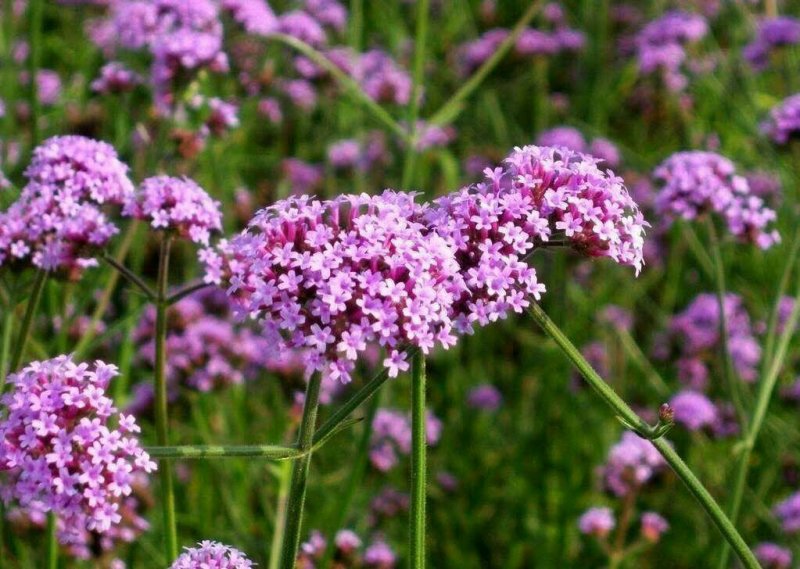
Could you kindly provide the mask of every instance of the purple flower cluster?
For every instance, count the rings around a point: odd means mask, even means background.
[[[663,534],[669,529],[669,524],[662,516],[655,512],[646,512],[642,514],[640,522],[641,524],[640,531],[643,537],[648,541],[652,543],[658,542]]]
[[[719,303],[715,294],[704,293],[697,296],[685,310],[675,315],[670,322],[670,333],[679,343],[678,375],[683,382],[696,389],[703,389],[707,386],[709,374],[708,362],[713,360],[719,348],[720,318]],[[761,355],[761,348],[754,334],[754,330],[741,298],[736,294],[728,293],[725,298],[724,306],[728,337],[728,346],[734,366],[739,376],[744,380],[750,382],[755,380]]]
[[[576,152],[591,155],[600,160],[610,167],[618,167],[621,161],[621,157],[618,148],[609,140],[602,138],[595,138],[590,145],[579,130],[566,126],[560,126],[540,133],[535,143],[540,146],[565,147]]]
[[[156,465],[139,445],[136,435],[139,431],[134,418],[119,413],[105,392],[111,379],[117,375],[117,367],[98,361],[92,365],[75,363],[66,355],[45,361],[33,362],[19,372],[8,376],[9,391],[2,400],[8,414],[0,426],[0,472],[4,473],[0,495],[6,504],[18,504],[23,510],[40,514],[53,511],[62,523],[59,538],[64,545],[86,548],[87,533],[103,537],[122,522],[122,511],[138,474],[146,474],[155,470]]]
[[[128,92],[132,90],[143,81],[140,75],[126,67],[125,65],[119,62],[111,62],[104,65],[100,71],[100,76],[91,83],[91,87],[94,92],[105,94],[116,94]]]
[[[786,145],[800,135],[800,94],[795,94],[787,98],[771,109],[769,117],[762,126],[762,131],[771,138],[773,142],[779,145]]]
[[[373,421],[371,446],[369,455],[371,464],[381,472],[386,472],[392,469],[398,462],[398,452],[403,455],[407,455],[411,452],[412,434],[411,421],[408,414],[392,409],[379,409]],[[428,445],[435,445],[441,438],[442,422],[429,410],[426,414],[426,436]]]
[[[607,507],[592,507],[582,514],[578,522],[579,531],[584,534],[603,539],[609,535],[616,525],[615,517],[611,509]]]
[[[118,230],[102,210],[104,205],[122,205],[129,200],[135,189],[128,177],[128,167],[119,160],[113,148],[108,144],[79,136],[58,136],[49,139],[35,149],[30,163],[25,172],[28,182],[17,200],[6,212],[0,213],[0,266],[21,263],[29,259],[35,266],[52,271],[62,271],[72,278],[78,278],[84,268],[97,264],[91,256],[97,249],[104,247]]]
[[[363,541],[353,530],[341,530],[336,533],[334,540],[335,549],[332,566],[343,569],[353,569],[357,568],[372,569],[394,569],[397,562],[396,555],[381,537],[375,540],[362,551]],[[307,541],[301,544],[297,560],[297,569],[316,569],[326,550],[327,542],[321,532],[314,530]]]
[[[761,198],[752,193],[745,177],[736,174],[735,166],[730,160],[716,153],[700,151],[686,151],[673,154],[653,171],[653,177],[662,185],[655,203],[657,212],[671,218],[693,220],[707,212],[713,211],[723,217],[730,233],[740,239],[757,244],[763,250],[781,241],[778,232],[770,227],[777,217],[775,211],[767,207]]]
[[[792,553],[790,549],[781,547],[773,543],[765,542],[757,545],[753,551],[756,557],[765,569],[790,569],[792,564]]]
[[[384,364],[392,377],[409,368],[404,349],[414,345],[427,354],[437,343],[448,347],[455,342],[451,312],[452,300],[464,290],[451,245],[442,238],[426,233],[424,225],[414,220],[422,217],[422,207],[414,203],[414,195],[386,191],[378,196],[342,196],[325,202],[303,196],[284,200],[259,212],[241,235],[222,245],[222,255],[210,249],[203,253],[209,282],[220,283],[225,270],[230,292],[239,312],[261,320],[270,343],[280,350],[306,348],[306,372],[322,371],[323,376],[348,382],[358,355],[374,342],[389,350]]]
[[[794,534],[800,531],[800,492],[796,492],[773,507],[773,513],[779,519],[783,531],[790,534]]]
[[[520,313],[529,304],[528,295],[538,299],[546,289],[537,279],[535,270],[524,261],[536,246],[545,245],[553,238],[563,238],[573,249],[591,257],[605,256],[641,270],[644,229],[647,224],[619,178],[608,171],[602,172],[591,157],[562,148],[527,146],[516,150],[504,161],[504,167],[485,171],[485,181],[436,200],[426,215],[431,226],[457,248],[457,257],[468,288],[456,302],[457,329],[468,332],[475,321],[482,325],[504,317],[510,309]]]
[[[664,459],[650,441],[641,438],[634,433],[626,431],[619,442],[610,449],[607,461],[602,470],[603,478],[605,487],[618,497],[624,496],[636,491],[643,485],[660,473],[666,466]]]
[[[782,47],[800,44],[800,19],[788,16],[765,19],[759,25],[754,40],[743,48],[742,55],[755,70],[762,71],[768,67],[771,53]]]
[[[170,569],[199,569],[203,568],[216,569],[251,569],[256,565],[247,558],[245,554],[234,548],[215,542],[206,540],[198,543],[198,547],[188,548],[171,564]]]
[[[699,392],[691,390],[683,390],[671,399],[670,404],[674,412],[674,416],[675,422],[684,425],[688,430],[695,431],[705,428],[712,428],[720,419],[717,407],[703,394]]]
[[[701,15],[678,11],[670,11],[659,18],[647,24],[637,35],[635,41],[640,72],[647,74],[658,72],[668,89],[679,92],[685,88],[687,80],[681,69],[686,59],[686,45],[701,40],[708,32],[707,22]]]
[[[199,185],[189,178],[177,178],[166,176],[154,176],[143,181],[135,197],[127,202],[122,214],[140,219],[148,220],[153,228],[168,231],[199,244],[208,245],[210,233],[221,229],[221,220],[220,203],[212,199]]]

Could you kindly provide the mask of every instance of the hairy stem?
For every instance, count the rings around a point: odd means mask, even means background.
[[[291,482],[287,502],[287,514],[284,529],[283,545],[280,566],[284,569],[294,569],[299,546],[307,484],[308,473],[312,454],[310,451],[314,443],[314,433],[319,401],[321,378],[320,374],[314,374],[309,380],[306,391],[301,422],[298,436],[297,447],[304,455],[293,463]]]
[[[649,439],[700,504],[735,551],[747,569],[760,569],[759,564],[743,539],[722,509],[668,442],[659,437],[659,430],[650,426],[637,415],[596,372],[572,343],[546,314],[539,305],[533,303],[530,313],[546,334],[550,336],[592,387],[617,415],[624,424],[645,438]]]
[[[410,568],[415,569],[424,569],[426,560],[425,553],[426,521],[426,448],[427,444],[426,435],[426,378],[425,361],[423,353],[416,353],[412,361],[412,435],[411,474],[410,478],[411,492],[409,535],[409,548]]]
[[[279,569],[281,550],[281,545],[284,539],[284,526],[286,521],[287,509],[287,501],[291,478],[291,466],[288,462],[278,465],[278,479],[279,477],[277,504],[275,519],[275,528],[273,534],[269,556],[269,569]]]
[[[166,371],[167,295],[171,238],[162,232],[157,276],[156,305],[155,348],[155,416],[157,441],[160,446],[169,446]],[[164,527],[164,544],[167,563],[178,556],[178,546],[175,507],[174,487],[171,460],[167,459],[161,462],[159,470],[162,496],[162,511]]]
[[[47,566],[48,569],[58,569],[58,552],[57,529],[57,517],[52,511],[47,514],[46,536],[46,544]]]

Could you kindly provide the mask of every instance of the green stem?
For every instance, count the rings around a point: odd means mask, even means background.
[[[34,318],[44,290],[48,275],[47,271],[40,269],[37,272],[27,304],[16,346],[11,358],[8,369],[12,372],[18,371],[24,355],[26,346],[29,340]]]
[[[176,459],[193,460],[227,458],[240,458],[245,457],[262,458],[272,460],[291,460],[303,455],[297,448],[274,445],[239,445],[225,446],[203,445],[183,445],[181,446],[170,446],[146,447],[145,449],[152,458],[158,460],[169,460]]]
[[[735,551],[747,569],[760,569],[759,564],[736,529],[720,507],[687,465],[683,461],[668,442],[659,438],[665,429],[648,425],[632,410],[596,372],[572,343],[546,314],[539,305],[534,303],[530,310],[532,316],[547,335],[552,338],[592,387],[625,425],[651,441],[706,512]]]
[[[155,343],[155,415],[157,441],[160,446],[169,446],[166,373],[167,295],[171,238],[162,232],[157,276],[156,307]],[[178,556],[178,548],[173,477],[171,460],[167,459],[160,463],[159,473],[161,484],[165,555],[168,563]]]
[[[710,277],[714,278],[714,264],[711,258],[708,254],[693,228],[689,223],[684,222],[680,224],[683,231],[685,240],[694,255],[700,264],[704,272]]]
[[[284,528],[286,520],[287,510],[287,501],[291,478],[291,465],[287,462],[278,465],[278,473],[279,481],[275,525],[269,556],[269,569],[279,569],[281,550],[281,545],[284,540]]]
[[[56,515],[52,512],[47,513],[47,523],[46,527],[47,539],[46,545],[47,563],[47,569],[57,569],[58,565],[58,553],[57,530],[57,520]]]
[[[412,434],[411,475],[410,479],[411,487],[410,521],[409,530],[409,566],[413,569],[425,569],[426,505],[426,404],[425,400],[426,380],[425,360],[423,353],[416,353],[412,361]]]
[[[779,339],[777,349],[766,373],[761,380],[757,394],[754,412],[741,447],[729,508],[729,516],[732,522],[736,523],[739,515],[752,454],[759,434],[764,422],[771,399],[791,341],[800,319],[800,282],[799,280],[792,310]],[[725,569],[728,565],[728,560],[730,553],[729,547],[723,545],[718,565],[719,569]]]
[[[321,378],[320,374],[314,374],[309,380],[306,391],[302,417],[298,436],[297,449],[307,453],[293,463],[291,482],[287,502],[287,511],[280,567],[284,569],[294,569],[300,542],[303,512],[306,494],[308,473],[312,454],[310,451],[314,443],[314,433],[319,401]]]
[[[720,340],[726,385],[737,413],[739,422],[746,435],[747,423],[747,416],[742,399],[741,386],[735,370],[730,350],[729,334],[726,310],[726,288],[724,267],[719,239],[711,217],[707,217],[707,224],[710,240],[714,271],[714,277],[719,314],[719,328]]]
[[[421,98],[423,93],[424,69],[426,50],[426,41],[428,33],[429,11],[429,0],[418,0],[416,4],[417,11],[416,18],[415,44],[411,96],[408,108],[408,129],[410,133],[410,140],[406,145],[406,150],[401,188],[408,189],[413,181],[414,169],[417,156],[417,146],[418,132],[417,123]]]
[[[41,140],[40,127],[41,107],[39,99],[38,87],[36,77],[41,64],[42,27],[44,0],[30,0],[28,5],[29,17],[29,42],[30,46],[29,61],[29,101],[31,116],[31,134],[32,146],[37,146]],[[8,112],[13,112],[10,108]]]
[[[500,44],[498,48],[456,92],[430,119],[430,123],[439,125],[448,124],[454,120],[463,109],[463,102],[481,85],[484,80],[495,68],[515,44],[517,39],[541,8],[544,0],[536,0],[531,4],[515,25],[508,37]]]
[[[104,253],[101,258],[112,267],[121,275],[125,277],[130,283],[134,285],[151,301],[156,301],[158,297],[158,293],[154,291],[138,276],[116,259],[108,254]],[[164,300],[168,300],[165,293]]]
[[[15,299],[12,291],[9,298],[8,307],[2,319],[2,340],[0,340],[0,392],[2,392],[5,384],[5,379],[7,375],[11,345],[11,336],[13,325],[15,306]]]
[[[210,286],[210,283],[200,282],[190,284],[183,287],[173,293],[167,298],[167,302],[170,306],[198,291]]]
[[[342,85],[346,92],[365,107],[378,121],[382,123],[407,143],[409,138],[408,132],[383,108],[367,95],[358,83],[340,69],[321,52],[299,39],[284,34],[276,33],[268,36],[268,38],[284,44],[303,54],[325,70],[338,82]]]

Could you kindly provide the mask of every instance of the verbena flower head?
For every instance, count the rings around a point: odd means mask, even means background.
[[[779,145],[785,145],[799,136],[800,136],[800,93],[798,93],[786,98],[772,109],[766,122],[762,125],[762,129],[765,134],[771,138],[773,142]]]
[[[250,569],[255,567],[254,563],[247,558],[245,554],[236,549],[217,542],[207,540],[199,542],[197,547],[187,549],[171,564],[170,569]]]
[[[686,45],[700,40],[708,33],[708,26],[703,16],[679,11],[670,11],[659,18],[647,24],[637,35],[635,39],[639,68],[641,72],[647,74],[659,72],[667,88],[673,91],[680,91],[684,89],[688,80],[683,74],[681,68],[686,58]]]
[[[426,214],[429,225],[456,247],[458,261],[469,288],[455,302],[459,330],[469,331],[475,322],[483,325],[504,317],[510,311],[520,312],[529,305],[528,297],[539,299],[546,287],[538,281],[536,271],[524,262],[536,247],[558,238],[577,251],[591,257],[609,257],[619,263],[641,269],[644,231],[647,224],[619,178],[609,171],[600,171],[594,158],[563,148],[527,146],[514,150],[501,167],[485,171],[485,181],[436,200]]]
[[[452,246],[444,238],[427,234],[425,226],[414,220],[422,217],[422,207],[414,203],[414,195],[387,191],[378,196],[342,196],[326,202],[304,196],[286,199],[258,212],[245,231],[226,244],[222,255],[212,251],[204,251],[208,282],[221,283],[224,270],[228,289],[240,313],[260,320],[271,343],[279,350],[306,348],[306,373],[322,372],[323,376],[348,382],[358,356],[371,344],[378,344],[389,352],[384,364],[392,377],[410,367],[403,350],[412,345],[427,353],[438,344],[448,347],[453,344],[452,302],[464,289]]]
[[[691,221],[705,213],[716,212],[725,220],[729,232],[741,240],[751,242],[765,249],[780,241],[779,233],[771,227],[776,218],[775,211],[767,207],[762,199],[752,193],[745,177],[736,174],[735,166],[730,160],[716,153],[701,151],[686,151],[673,154],[654,170],[653,176],[662,185],[655,203],[657,212],[671,218],[681,218]]]
[[[679,343],[678,373],[681,380],[695,388],[705,388],[709,375],[708,364],[715,359],[720,343],[720,315],[719,304],[716,294],[704,293],[697,296],[686,309],[673,317],[670,324],[670,333]],[[748,314],[745,308],[741,297],[732,293],[727,293],[724,300],[725,317],[728,330],[728,348],[736,371],[743,380],[750,382],[756,380],[761,353],[761,349]]]
[[[658,542],[663,534],[669,529],[669,523],[659,514],[655,512],[646,512],[642,514],[640,522],[641,524],[640,531],[643,537],[648,541],[652,543]]]
[[[670,402],[670,405],[674,411],[674,416],[675,422],[683,425],[688,429],[692,431],[713,427],[719,419],[719,415],[717,407],[704,394],[690,390],[684,390],[673,397]]]
[[[386,472],[392,469],[398,463],[398,454],[407,455],[411,452],[412,434],[411,420],[408,414],[390,409],[379,409],[376,413],[372,426],[372,437],[369,457],[373,466],[380,471]],[[428,445],[435,445],[440,439],[442,427],[442,422],[430,411],[426,412],[426,439]]]
[[[790,534],[794,534],[800,531],[800,492],[796,492],[774,506],[773,511],[774,515],[779,519],[783,531]]]
[[[611,509],[607,507],[594,507],[587,510],[580,518],[578,522],[578,526],[581,533],[594,536],[602,539],[608,536],[617,524],[613,513]]]
[[[25,172],[28,182],[15,203],[0,216],[0,265],[30,262],[37,267],[54,271],[62,271],[73,277],[79,276],[84,268],[97,264],[91,254],[105,246],[118,229],[107,217],[102,207],[108,205],[123,205],[135,191],[128,177],[128,167],[119,160],[113,148],[108,144],[80,136],[57,136],[47,140],[34,150],[31,161]]]
[[[753,550],[755,556],[765,569],[790,569],[792,565],[792,553],[790,549],[782,547],[774,543],[765,542],[757,545]]]
[[[602,472],[605,485],[615,496],[624,496],[637,489],[649,481],[667,467],[664,459],[650,441],[641,438],[634,433],[625,431],[622,435],[620,442],[613,446],[610,451]]]
[[[153,228],[172,232],[181,237],[187,238],[198,244],[207,245],[211,231],[221,230],[221,220],[220,203],[214,200],[195,182],[188,178],[178,178],[166,176],[155,176],[143,181],[134,199],[129,200],[122,213],[140,219],[148,220]]]
[[[754,40],[743,48],[742,54],[754,69],[761,71],[768,67],[771,53],[780,48],[800,43],[800,19],[788,16],[782,16],[763,20],[759,25]]]
[[[102,537],[120,524],[126,499],[131,494],[136,475],[154,472],[156,465],[139,445],[136,434],[140,431],[133,417],[120,414],[105,393],[111,379],[117,375],[117,367],[98,361],[93,364],[76,364],[66,355],[49,360],[32,363],[17,373],[8,376],[9,392],[1,399],[8,413],[0,425],[0,471],[3,475],[0,493],[4,502],[35,513],[53,512],[63,523],[59,538],[64,545],[85,545],[86,532]]]

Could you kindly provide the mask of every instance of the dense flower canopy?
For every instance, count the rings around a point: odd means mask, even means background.
[[[136,435],[139,430],[134,418],[119,413],[105,392],[111,379],[117,375],[117,367],[98,361],[93,364],[76,364],[66,355],[49,360],[31,363],[18,373],[7,376],[10,390],[2,399],[8,415],[0,425],[0,495],[7,505],[14,504],[33,513],[54,512],[61,522],[60,541],[66,545],[85,545],[87,532],[102,536],[121,523],[125,499],[131,494],[136,475],[154,472],[156,465],[139,445]]]

